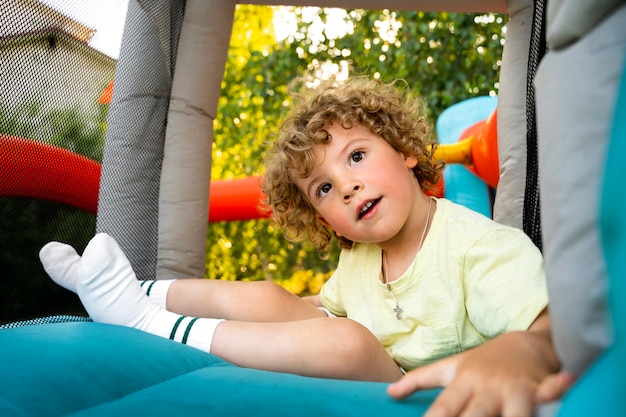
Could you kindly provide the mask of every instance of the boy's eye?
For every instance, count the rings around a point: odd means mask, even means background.
[[[322,198],[323,197],[330,192],[331,188],[332,188],[331,184],[327,183],[323,183],[325,184],[322,184],[317,188],[316,195],[318,198]]]
[[[364,152],[362,151],[354,151],[350,156],[351,163],[352,162],[357,163],[361,161],[364,157]]]

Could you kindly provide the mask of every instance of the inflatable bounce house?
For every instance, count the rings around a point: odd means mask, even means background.
[[[102,164],[70,150],[79,145],[62,146],[28,139],[29,135],[0,135],[0,241],[1,298],[0,347],[0,416],[126,415],[415,416],[423,414],[440,390],[423,390],[400,402],[389,398],[382,383],[320,379],[237,367],[210,354],[129,328],[90,322],[76,297],[48,280],[37,259],[38,250],[49,240],[65,241],[80,249],[97,232],[109,232],[121,245],[140,279],[204,276],[208,212],[211,221],[259,218],[257,204],[261,196],[256,178],[228,182],[210,181],[213,126],[237,0],[129,0],[120,55],[116,65],[106,56],[84,50],[82,39],[90,31],[32,0],[18,0],[0,5],[2,104],[7,104],[11,83],[36,84],[52,59],[32,45],[43,42],[50,51],[63,45],[71,54],[83,54],[100,73],[115,79],[110,101]],[[588,416],[625,416],[626,362],[624,296],[626,292],[626,221],[621,211],[626,205],[626,192],[621,182],[626,176],[626,84],[624,80],[626,1],[588,2],[584,0],[385,0],[325,0],[253,1],[247,3],[354,8],[471,12],[509,13],[498,98],[480,97],[451,106],[437,121],[440,157],[448,162],[444,178],[445,196],[505,223],[523,229],[545,254],[554,342],[564,368],[580,377],[561,401],[538,407],[537,415]],[[42,12],[55,22],[19,35],[10,31],[33,20],[16,12],[18,4]],[[68,88],[82,89],[90,80],[70,65],[57,74]],[[29,240],[22,225],[24,219],[35,222],[42,237]],[[63,224],[78,224],[83,232],[63,235]],[[24,48],[21,58],[9,52]],[[22,111],[44,111],[35,105]],[[15,121],[20,115],[5,115],[5,119]]]

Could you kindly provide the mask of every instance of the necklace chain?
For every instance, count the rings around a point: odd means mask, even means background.
[[[396,319],[401,320],[401,315],[403,311],[399,304],[398,300],[393,293],[391,286],[388,280],[387,270],[388,272],[387,263],[387,259],[384,250],[382,254],[383,266],[383,271],[384,283],[386,287],[388,292],[391,296],[395,302],[395,306],[393,310],[396,314]],[[429,198],[429,203],[425,225],[423,229],[421,237],[419,242],[417,252],[421,249],[426,233],[430,219],[432,203],[433,199]]]

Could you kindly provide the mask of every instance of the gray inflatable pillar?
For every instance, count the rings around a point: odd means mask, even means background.
[[[188,0],[180,37],[175,75],[170,99],[160,191],[158,222],[159,227],[158,234],[157,278],[185,278],[202,277],[205,269],[209,191],[211,176],[211,167],[213,128],[230,41],[236,4],[235,0]]]
[[[493,216],[496,221],[516,228],[523,229],[523,216],[526,180],[526,137],[527,133],[526,106],[527,71],[533,15],[533,0],[510,0],[508,3],[510,20],[507,24],[506,41],[503,52],[502,65],[500,73],[500,85],[498,97],[498,151],[500,170],[500,177],[494,205]]]
[[[139,279],[150,279],[155,277],[157,250],[158,204],[165,129],[173,69],[178,38],[178,28],[182,22],[183,6],[172,6],[170,0],[152,0],[146,1],[130,0],[114,83],[115,87],[109,112],[102,169],[96,231],[109,233],[117,240],[129,259]]]
[[[613,335],[608,305],[608,279],[599,227],[599,213],[606,158],[626,50],[624,27],[626,23],[626,2],[622,1],[622,5],[592,26],[588,32],[572,43],[550,50],[542,62],[535,81],[537,92],[537,115],[539,138],[539,165],[541,193],[541,208],[544,231],[544,252],[555,347],[565,370],[579,376],[612,343]],[[581,8],[570,10],[586,21],[589,15]]]

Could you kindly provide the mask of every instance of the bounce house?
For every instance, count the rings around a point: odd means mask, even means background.
[[[67,236],[45,232],[48,223],[87,222],[79,212],[95,215],[95,231],[112,234],[126,253],[139,279],[201,277],[205,267],[207,222],[249,219],[264,216],[257,208],[262,195],[256,177],[230,181],[210,181],[213,127],[235,9],[236,0],[129,0],[120,55],[116,64],[108,117],[102,165],[73,151],[19,136],[0,135],[0,207],[8,197],[44,201],[43,209],[26,205],[16,213],[2,208],[3,263],[15,253],[32,252],[19,274],[2,266],[2,321],[0,325],[0,414],[4,416],[187,415],[422,416],[441,390],[421,390],[404,400],[393,400],[386,394],[386,384],[315,378],[238,367],[208,353],[130,328],[94,323],[84,313],[76,298],[60,289],[48,290],[55,303],[31,297],[31,274],[42,274],[36,253],[46,241],[63,240],[84,245],[94,234]],[[437,119],[438,157],[447,161],[442,195],[506,224],[523,229],[543,251],[546,262],[554,343],[564,369],[577,375],[577,381],[559,402],[538,406],[537,416],[626,415],[626,407],[618,401],[626,386],[625,313],[621,299],[626,293],[626,223],[620,209],[626,204],[626,195],[619,181],[626,176],[626,80],[624,76],[626,1],[614,0],[592,7],[584,1],[478,0],[388,0],[247,1],[253,4],[464,12],[496,12],[509,14],[498,97],[475,97],[452,106]],[[73,27],[73,36],[55,36],[47,25],[28,34],[29,41],[44,42],[51,50],[63,42],[82,53],[75,43],[89,28]],[[17,215],[40,219],[45,240],[23,245]],[[22,24],[11,5],[2,4],[3,27]],[[11,81],[15,69],[3,58],[0,73]],[[106,72],[108,57],[88,56]],[[24,41],[8,31],[1,36],[16,44]],[[21,0],[16,3],[39,10],[36,0]],[[45,8],[60,27],[69,23]],[[577,27],[573,34],[562,27]],[[59,212],[57,204],[70,207]]]

